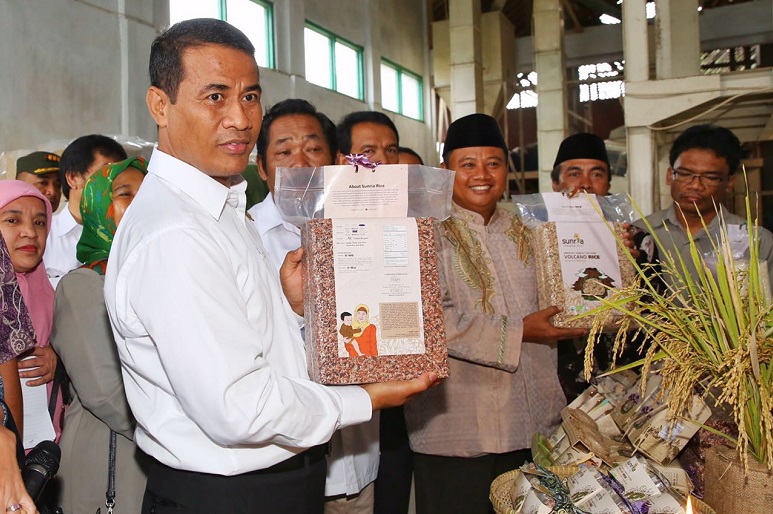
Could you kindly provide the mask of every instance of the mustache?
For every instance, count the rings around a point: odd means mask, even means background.
[[[218,144],[237,143],[252,143],[256,142],[257,138],[257,134],[255,135],[249,130],[244,130],[240,131],[233,131],[222,135],[218,137]]]

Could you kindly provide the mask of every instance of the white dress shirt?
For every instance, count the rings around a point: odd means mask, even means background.
[[[273,194],[269,193],[265,199],[254,206],[248,211],[259,234],[265,249],[273,261],[278,271],[287,253],[300,247],[300,229],[294,225],[283,220],[273,200]]]
[[[61,210],[52,217],[51,228],[46,241],[46,248],[43,259],[50,282],[55,290],[59,281],[65,274],[81,265],[76,256],[76,247],[83,230],[82,225],[77,222],[70,212],[67,203]]]
[[[164,464],[177,469],[231,475],[266,468],[308,448],[328,441],[337,428],[370,420],[372,406],[367,392],[358,386],[328,387],[310,382],[306,369],[305,352],[299,328],[300,319],[287,304],[275,269],[251,223],[245,222],[246,182],[228,188],[198,170],[155,149],[143,185],[120,224],[111,251],[105,285],[106,301],[122,366],[126,394],[138,424],[134,438],[140,448]]]
[[[355,495],[376,479],[379,465],[379,413],[375,412],[370,422],[344,428],[336,432],[331,439],[331,452],[327,459],[328,469],[325,490],[325,496]],[[251,208],[249,213],[265,247],[278,271],[288,252],[300,247],[301,241],[299,228],[282,220],[271,193],[265,199]]]

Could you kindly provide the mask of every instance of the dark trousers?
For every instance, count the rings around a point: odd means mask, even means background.
[[[325,450],[316,447],[268,469],[234,476],[225,476],[177,470],[156,462],[151,466],[143,502],[142,514],[195,514],[272,513],[323,514],[326,469]]]
[[[531,451],[526,449],[500,454],[494,454],[471,458],[438,456],[414,453],[414,470],[417,514],[489,514],[494,512],[489,496],[491,484],[495,478],[501,474],[519,467],[524,463],[531,460]]]
[[[378,473],[374,489],[374,514],[407,514],[409,506],[413,468],[413,453],[410,448],[407,430],[402,406],[394,408],[385,409],[380,412],[380,459]]]

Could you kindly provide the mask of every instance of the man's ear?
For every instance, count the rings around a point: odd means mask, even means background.
[[[443,169],[448,169],[448,168],[445,162],[441,162],[440,164],[440,168]]]
[[[673,181],[673,170],[670,166],[667,171],[666,180],[666,185],[671,186]]]
[[[561,188],[559,182],[553,181],[551,181],[552,186],[552,190],[555,192],[561,192]]]
[[[347,165],[348,163],[345,155],[339,152],[337,152],[336,157],[336,163],[339,165]]]
[[[268,178],[261,156],[258,156],[257,160],[257,164],[259,175],[264,181],[268,182]]]
[[[167,111],[168,107],[171,103],[167,94],[162,90],[154,86],[150,86],[146,95],[146,101],[150,114],[153,118],[159,128],[164,128],[167,124]]]
[[[730,193],[734,193],[733,192],[735,188],[736,176],[737,178],[738,172],[734,174],[729,176],[727,182],[726,188],[726,192]]]
[[[84,182],[82,174],[70,171],[65,173],[65,178],[71,190],[75,190],[82,189]]]

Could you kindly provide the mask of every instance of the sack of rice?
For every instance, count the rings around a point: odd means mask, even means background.
[[[551,319],[556,327],[589,328],[594,321],[593,317],[574,319],[576,315],[584,313],[598,306],[603,299],[609,297],[611,290],[629,286],[637,276],[628,251],[621,243],[626,231],[626,223],[633,221],[633,210],[629,199],[622,194],[603,197],[581,193],[572,197],[559,193],[532,194],[513,197],[518,213],[527,230],[525,237],[530,246],[536,269],[540,310],[557,305],[563,309]],[[608,327],[614,326],[620,316],[609,316],[606,321]]]
[[[304,296],[305,335],[308,370],[312,380],[326,384],[354,384],[411,379],[426,371],[434,371],[441,377],[448,377],[447,349],[433,228],[434,219],[444,219],[450,214],[453,173],[445,170],[413,165],[380,165],[349,155],[356,164],[315,168],[278,169],[275,187],[275,201],[284,221],[300,226],[305,277]]]

